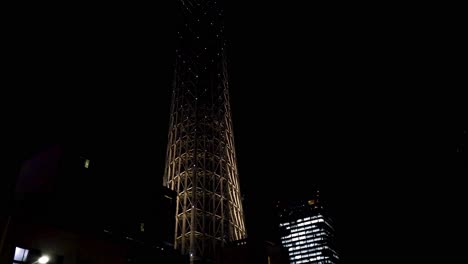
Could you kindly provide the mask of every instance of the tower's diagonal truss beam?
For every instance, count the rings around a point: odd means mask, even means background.
[[[213,259],[216,250],[229,241],[245,238],[246,234],[235,151],[228,87],[225,53],[225,42],[223,38],[222,10],[219,5],[219,0],[179,0],[182,15],[178,31],[178,41],[174,83],[172,98],[164,184],[177,192],[175,247],[192,256],[192,262],[200,258]]]

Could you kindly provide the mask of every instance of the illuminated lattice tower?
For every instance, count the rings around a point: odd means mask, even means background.
[[[219,2],[207,0],[178,0],[182,15],[178,23],[175,75],[170,113],[170,122],[164,184],[177,192],[175,247],[191,256],[191,262],[215,259],[215,252],[227,242],[244,238],[246,235],[234,143],[228,87],[223,26],[223,12]]]

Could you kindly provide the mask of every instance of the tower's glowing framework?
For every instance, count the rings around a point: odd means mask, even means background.
[[[175,75],[170,113],[170,119],[164,185],[176,191],[177,197],[175,239],[175,247],[190,255],[192,262],[202,259],[214,260],[216,251],[226,242],[245,238],[246,232],[240,190],[229,99],[225,51],[226,46],[223,34],[224,28],[222,20],[223,12],[218,2],[207,0],[178,0],[182,13],[178,26]]]

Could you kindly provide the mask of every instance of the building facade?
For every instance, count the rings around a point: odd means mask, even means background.
[[[102,174],[116,175],[109,172],[108,166],[102,166],[100,162],[79,149],[69,145],[53,144],[42,149],[20,162],[11,205],[12,209],[7,228],[2,229],[2,246],[0,252],[0,263],[39,263],[39,258],[47,256],[49,259],[48,264],[67,264],[86,263],[90,264],[111,263],[189,263],[188,257],[174,250],[173,236],[176,193],[165,187],[148,184],[131,192],[130,187],[120,188],[110,185],[107,177],[102,177]]]
[[[230,108],[226,62],[226,43],[224,39],[223,10],[220,1],[209,1],[201,0],[189,1],[179,0],[180,17],[177,29],[177,42],[175,72],[172,97],[164,185],[177,192],[175,246],[191,256],[191,261],[208,261],[213,260],[216,252],[227,242],[245,238],[246,232],[241,198]]]
[[[339,258],[335,248],[334,239],[334,230],[331,219],[327,215],[320,200],[318,191],[309,199],[301,199],[293,201],[279,202],[277,205],[282,246],[286,248],[288,252],[289,258],[291,264],[315,263],[338,263]]]

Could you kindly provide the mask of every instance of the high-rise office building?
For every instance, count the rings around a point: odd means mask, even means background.
[[[287,249],[289,256],[290,264],[317,263],[338,263],[339,258],[334,245],[334,230],[331,219],[327,215],[324,209],[319,196],[318,190],[313,196],[308,199],[300,199],[292,201],[280,201],[277,205],[279,221],[281,240],[282,245]]]
[[[189,1],[179,0],[180,16],[177,32],[177,39],[175,77],[172,96],[164,185],[176,191],[178,200],[176,211],[175,246],[191,256],[191,261],[214,259],[215,254],[226,242],[243,239],[246,235],[234,143],[228,88],[228,80],[226,64],[226,43],[224,39],[223,12],[220,1],[193,0]]]

